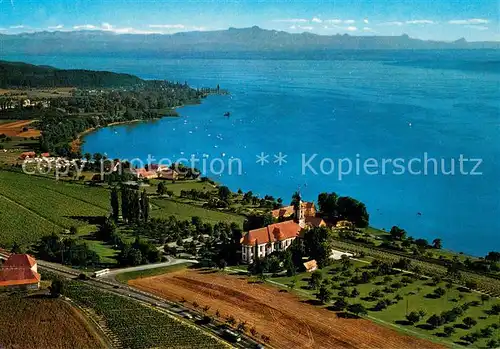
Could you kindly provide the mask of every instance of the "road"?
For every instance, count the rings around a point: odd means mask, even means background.
[[[170,266],[178,264],[187,263],[198,263],[198,260],[184,259],[176,259],[168,258],[170,259],[166,262],[151,264],[142,265],[134,267],[115,269],[109,270],[111,271],[100,278],[110,279],[114,280],[115,276],[123,273],[139,271],[152,269]]]
[[[92,278],[84,282],[96,288],[140,302],[145,305],[154,306],[157,310],[165,313],[200,327],[200,330],[205,330],[222,339],[221,332],[220,323],[209,322],[208,324],[201,322],[203,315],[185,307],[180,303],[171,302],[152,294],[139,290],[133,288],[115,281],[113,276],[113,279]],[[73,269],[54,263],[38,260],[39,268],[55,273],[66,278],[74,278],[80,275],[81,271]],[[114,276],[120,273],[141,270],[145,270],[158,267],[162,267],[187,262],[185,261],[194,262],[191,260],[172,260],[168,262],[141,266],[146,268],[134,269],[138,267],[118,269]],[[251,348],[256,348],[259,343],[244,334],[241,334],[241,341],[237,343],[227,343],[236,348],[246,349]]]

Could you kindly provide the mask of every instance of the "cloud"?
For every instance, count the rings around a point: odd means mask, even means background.
[[[366,25],[367,24],[369,23],[369,20],[365,18],[363,21]]]
[[[201,26],[189,26],[182,24],[151,24],[150,23],[149,28],[162,29],[164,29],[168,31],[171,30],[176,31],[174,30],[181,31],[205,31],[209,28]]]
[[[325,25],[323,28],[329,30],[346,31],[348,31],[353,32],[358,30],[358,27],[354,26],[342,26],[334,25],[330,27]]]
[[[23,25],[13,25],[15,26],[10,26],[10,29],[22,29],[26,27]]]
[[[355,22],[355,20],[350,19],[348,20],[347,20],[342,21],[346,24],[354,24]]]
[[[340,19],[331,19],[329,20],[325,20],[326,23],[335,24],[341,24],[344,22]]]
[[[310,26],[293,25],[288,28],[292,30],[297,30],[310,31],[314,29],[314,27]]]
[[[309,21],[306,19],[296,18],[292,18],[290,19],[277,19],[272,21],[276,22],[293,23],[306,23]]]
[[[451,20],[447,22],[450,24],[466,25],[483,24],[488,24],[490,21],[486,19],[472,18],[474,19]]]
[[[56,26],[49,26],[48,29],[51,30],[59,30],[64,28],[64,25],[58,25]]]
[[[315,17],[310,20],[314,23],[320,23],[324,22],[319,18]]]
[[[185,25],[181,24],[150,24],[149,27],[152,28],[172,29],[185,29],[186,27]]]
[[[372,28],[368,27],[363,27],[363,31],[368,32],[373,32],[374,33],[375,32]]]
[[[90,24],[84,24],[82,25],[77,25],[73,26],[73,29],[78,30],[94,30],[99,29],[95,26]]]
[[[115,27],[112,25],[106,22],[105,22],[101,24],[100,30],[112,32],[118,34],[161,34],[161,32],[157,31],[138,30],[131,27]]]
[[[200,26],[192,26],[194,27],[190,27],[189,29],[195,31],[206,31],[207,29],[206,27]]]
[[[390,22],[384,22],[377,24],[380,26],[401,26],[405,23],[398,21],[392,21]]]
[[[464,27],[473,29],[482,31],[490,29],[488,28],[490,27],[479,25],[465,25]]]
[[[431,20],[421,19],[423,20],[411,20],[405,22],[408,24],[435,24],[435,22]]]
[[[113,26],[109,23],[105,22],[101,24],[101,28],[104,30],[108,30],[109,31],[113,29]]]
[[[157,31],[141,30],[130,27],[116,27],[111,24],[107,22],[103,22],[100,26],[89,24],[77,25],[73,26],[73,30],[98,30],[120,34],[161,34],[161,32]]]
[[[7,31],[7,29],[5,28],[0,28],[0,31]]]

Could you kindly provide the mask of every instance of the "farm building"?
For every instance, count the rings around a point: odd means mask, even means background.
[[[317,263],[316,260],[313,260],[303,263],[304,267],[307,272],[312,272],[318,269]]]
[[[158,177],[163,179],[170,180],[177,180],[179,177],[179,173],[176,171],[172,169],[168,168],[159,168],[158,171]]]
[[[39,289],[41,276],[37,271],[37,263],[35,259],[29,255],[25,254],[11,254],[1,267],[0,274],[0,287],[4,287],[9,289],[22,290],[35,290]]]
[[[158,178],[158,175],[157,171],[152,170],[148,170],[144,168],[139,168],[141,169],[136,169],[132,170],[132,173],[139,179],[153,179]]]

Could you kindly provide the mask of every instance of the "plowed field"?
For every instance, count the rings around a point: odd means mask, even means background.
[[[10,137],[14,136],[30,138],[28,137],[38,137],[41,135],[40,131],[28,127],[32,122],[32,120],[22,120],[20,121],[16,121],[4,123],[0,123],[0,134],[4,134]],[[26,131],[22,131],[25,127],[29,129]]]
[[[131,286],[150,292],[171,300],[177,301],[184,299],[190,304],[196,302],[201,307],[210,306],[209,312],[213,314],[218,310],[222,316],[234,316],[237,321],[246,321],[249,329],[254,326],[260,335],[264,334],[270,337],[270,344],[276,348],[380,348],[408,349],[441,348],[438,344],[404,335],[366,320],[338,317],[335,312],[308,304],[293,295],[264,284],[250,284],[247,277],[240,277],[200,270],[183,270],[167,274],[128,281]]]

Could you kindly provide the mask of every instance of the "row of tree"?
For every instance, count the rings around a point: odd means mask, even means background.
[[[128,223],[136,223],[140,221],[146,222],[149,220],[150,210],[149,198],[145,190],[140,193],[138,191],[127,186],[123,186],[120,194],[117,187],[112,187],[110,198],[110,202],[113,219],[117,222],[120,216],[120,195],[121,197],[121,205],[122,219]]]

